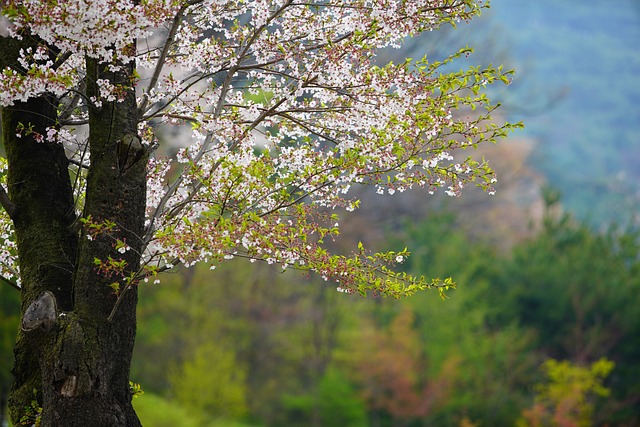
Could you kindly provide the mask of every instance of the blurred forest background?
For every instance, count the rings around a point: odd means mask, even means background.
[[[439,55],[469,45],[476,49],[468,64],[494,62],[519,69],[515,83],[504,91],[492,95],[504,103],[502,112],[509,121],[525,120],[526,129],[496,146],[483,147],[473,154],[490,159],[500,178],[496,197],[470,189],[459,199],[414,193],[383,197],[361,188],[362,210],[345,218],[338,248],[351,251],[359,240],[378,250],[408,247],[413,253],[402,268],[433,277],[453,277],[458,286],[444,302],[432,291],[402,301],[348,296],[313,275],[282,274],[279,268],[233,261],[211,272],[205,267],[164,276],[161,284],[141,286],[138,338],[132,376],[145,392],[134,400],[144,426],[266,427],[577,426],[640,426],[640,172],[640,85],[636,84],[640,68],[640,4],[635,0],[539,0],[494,0],[483,17],[454,31],[439,31],[414,40],[401,51],[384,51],[380,60]],[[4,397],[10,384],[11,351],[19,318],[19,295],[7,286],[0,288],[0,395]]]

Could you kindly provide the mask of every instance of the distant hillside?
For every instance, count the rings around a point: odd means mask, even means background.
[[[636,0],[594,0],[587,2],[576,0],[541,0],[534,2],[523,0],[493,0],[489,19],[503,28],[510,45],[509,53],[526,80],[524,94],[543,93],[547,91],[562,91],[564,96],[547,111],[532,117],[526,117],[528,134],[538,137],[540,143],[534,157],[537,168],[545,174],[550,183],[562,191],[564,203],[579,215],[596,223],[614,220],[629,221],[640,201],[640,85],[637,80],[640,73],[640,3]]]
[[[506,90],[493,96],[505,103],[505,109],[514,121],[525,120],[524,135],[537,140],[532,157],[532,167],[542,173],[550,184],[561,191],[564,205],[581,217],[590,220],[595,226],[615,221],[626,223],[633,219],[640,221],[640,88],[638,81],[640,73],[640,3],[636,0],[594,0],[587,2],[579,0],[492,0],[490,9],[479,19],[468,24],[462,23],[455,32],[434,33],[410,42],[410,47],[393,55],[420,57],[426,52],[434,52],[433,57],[469,45],[477,51],[469,59],[469,64],[485,63],[504,64],[508,67],[517,69],[516,81]]]

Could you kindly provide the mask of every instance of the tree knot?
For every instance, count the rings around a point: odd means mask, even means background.
[[[50,330],[55,323],[57,318],[57,304],[54,296],[51,292],[46,291],[30,304],[23,316],[21,324],[21,329],[24,331],[31,331],[41,327],[46,330]]]

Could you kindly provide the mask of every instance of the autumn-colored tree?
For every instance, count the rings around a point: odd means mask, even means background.
[[[21,291],[22,325],[15,349],[14,383],[9,404],[14,424],[34,413],[43,426],[134,426],[139,424],[130,402],[129,368],[135,335],[138,284],[180,264],[209,263],[212,267],[235,256],[315,272],[349,292],[372,292],[398,297],[432,286],[442,290],[451,285],[395,272],[391,267],[409,254],[405,251],[370,254],[362,246],[349,255],[330,254],[323,244],[338,235],[338,218],[330,209],[355,210],[360,203],[347,195],[352,184],[371,184],[382,193],[397,193],[417,186],[458,195],[466,184],[474,183],[490,191],[495,176],[484,162],[452,160],[450,152],[504,135],[508,127],[487,120],[494,108],[481,89],[495,81],[509,82],[508,73],[492,67],[445,73],[441,63],[422,60],[376,65],[375,54],[380,47],[399,46],[405,37],[471,18],[480,12],[481,2],[438,0],[342,2],[163,0],[112,0],[51,2],[36,0],[4,0],[0,11],[9,21],[0,46],[0,94],[4,150],[0,190],[3,281]],[[157,157],[156,148],[170,137],[169,129],[175,126],[189,135],[174,159]],[[460,107],[482,111],[470,118],[451,114]]]
[[[365,400],[373,417],[389,418],[393,426],[405,426],[418,419],[425,418],[446,399],[455,375],[457,361],[454,357],[445,362],[438,377],[427,378],[427,359],[423,353],[414,323],[414,315],[409,306],[405,306],[387,327],[381,330],[372,324],[363,328],[364,332],[352,350],[354,369]]]

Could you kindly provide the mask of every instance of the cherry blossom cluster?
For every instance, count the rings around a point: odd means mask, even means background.
[[[126,62],[134,59],[135,51],[130,49],[133,40],[149,36],[152,29],[158,27],[171,18],[179,6],[179,2],[170,0],[148,0],[140,2],[129,0],[101,0],[49,1],[45,2],[37,0],[8,0],[3,2],[3,13],[11,19],[13,24],[12,31],[16,37],[22,37],[22,30],[27,30],[30,35],[36,36],[48,45],[54,46],[61,52],[78,53],[101,59],[106,62],[118,61]]]
[[[334,211],[358,209],[359,202],[348,195],[353,185],[373,185],[383,195],[421,187],[432,193],[441,188],[454,197],[470,182],[491,191],[496,177],[486,163],[473,160],[454,161],[454,152],[504,136],[511,125],[495,125],[489,120],[494,108],[481,90],[495,81],[509,82],[509,73],[494,67],[445,73],[442,66],[469,51],[460,51],[441,63],[422,60],[378,65],[375,54],[379,48],[400,46],[404,38],[451,23],[467,20],[478,14],[482,3],[471,0],[336,0],[297,2],[290,0],[195,0],[187,1],[73,0],[65,2],[14,0],[3,3],[3,13],[14,21],[13,37],[29,32],[43,41],[42,46],[22,52],[21,69],[2,69],[2,106],[44,93],[66,96],[82,90],[84,55],[102,60],[110,68],[134,60],[142,140],[150,148],[162,143],[170,128],[191,130],[175,158],[152,158],[148,166],[147,228],[141,277],[183,264],[208,263],[212,266],[236,256],[292,268],[315,271],[328,280],[339,282],[341,291],[370,291],[397,296],[425,287],[448,287],[452,285],[394,273],[388,267],[404,260],[408,251],[369,254],[362,248],[348,256],[328,254],[324,241],[339,236],[339,219]],[[118,86],[105,78],[97,83],[101,98],[88,100],[96,106],[119,101]],[[83,123],[87,115],[85,99],[66,117],[68,123]],[[49,139],[63,136],[64,127],[52,130]]]
[[[0,106],[12,105],[16,101],[25,101],[31,97],[45,93],[60,95],[64,93],[71,87],[77,84],[76,70],[71,61],[58,69],[54,68],[54,62],[49,56],[44,45],[36,48],[29,48],[21,51],[18,61],[23,70],[7,67],[0,71]]]
[[[10,18],[12,24],[9,29],[12,36],[21,39],[26,35],[40,41],[37,46],[23,50],[19,59],[20,69],[8,67],[0,71],[0,105],[11,105],[16,101],[25,101],[31,97],[46,93],[62,96],[70,89],[75,88],[84,75],[83,68],[85,55],[103,60],[108,63],[126,63],[135,59],[134,40],[151,36],[152,30],[160,26],[171,17],[179,6],[175,0],[153,0],[141,2],[126,0],[70,1],[8,0],[2,2],[2,14]]]
[[[20,278],[17,254],[17,250],[14,233],[13,224],[7,213],[4,209],[0,209],[0,276],[19,285],[21,281]],[[4,189],[0,191],[6,191],[6,176],[7,164],[6,159],[0,157],[0,185]]]

